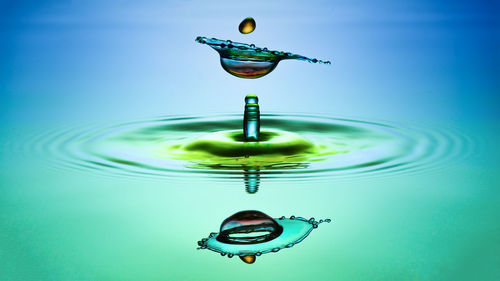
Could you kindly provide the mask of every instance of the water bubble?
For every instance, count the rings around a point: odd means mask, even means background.
[[[245,34],[246,34],[250,33],[254,31],[256,27],[256,23],[254,19],[251,17],[247,17],[240,23],[239,28],[240,33]]]
[[[267,242],[279,236],[283,232],[283,228],[272,218],[261,212],[252,210],[241,211],[232,215],[223,221],[220,228],[220,232],[216,239],[220,242],[231,244],[251,244]]]

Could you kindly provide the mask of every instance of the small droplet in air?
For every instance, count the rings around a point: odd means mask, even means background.
[[[247,255],[245,256],[239,256],[242,261],[248,264],[253,264],[255,262],[256,258],[256,256],[254,255]]]
[[[252,32],[255,30],[256,24],[255,20],[251,17],[247,17],[240,23],[239,28],[240,33],[245,34],[247,34]]]

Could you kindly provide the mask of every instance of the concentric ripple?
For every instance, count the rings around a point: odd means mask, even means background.
[[[263,130],[289,132],[299,136],[318,148],[305,157],[285,156],[265,165],[253,164],[259,166],[248,166],[249,161],[239,164],[238,160],[249,156],[239,155],[233,157],[225,155],[199,159],[182,157],[174,153],[176,149],[217,132],[242,130],[242,117],[238,114],[227,114],[201,117],[191,116],[177,116],[131,122],[116,125],[53,133],[36,139],[38,149],[57,156],[58,162],[64,166],[105,172],[113,175],[166,177],[171,178],[184,177],[188,174],[197,174],[197,177],[220,178],[243,178],[250,170],[258,172],[260,178],[288,179],[293,178],[301,179],[385,175],[419,170],[439,166],[459,155],[467,154],[467,137],[444,130],[424,130],[413,127],[407,127],[388,123],[305,115],[265,114],[260,117]]]

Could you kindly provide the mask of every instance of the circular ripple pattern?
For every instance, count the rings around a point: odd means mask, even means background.
[[[469,138],[449,130],[431,130],[380,122],[304,115],[265,114],[261,116],[262,128],[286,131],[295,133],[315,144],[326,145],[336,153],[313,157],[301,162],[292,162],[270,168],[262,169],[257,168],[260,178],[286,179],[337,178],[369,176],[383,176],[444,166],[451,159],[469,154]],[[164,151],[166,147],[187,143],[210,133],[227,130],[239,130],[242,125],[241,114],[227,114],[201,117],[191,116],[173,116],[84,129],[52,132],[32,138],[31,142],[24,145],[34,145],[37,151],[56,157],[58,166],[80,169],[87,169],[112,175],[169,178],[184,177],[188,174],[196,174],[196,177],[244,179],[245,170],[214,165],[201,165],[195,162],[177,159]]]

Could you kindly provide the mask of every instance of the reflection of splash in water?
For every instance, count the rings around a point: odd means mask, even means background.
[[[330,219],[316,221],[314,218],[308,220],[303,218],[292,216],[288,219],[284,217],[275,220],[262,212],[251,210],[249,211],[241,211],[229,217],[222,222],[219,233],[211,233],[208,238],[204,238],[197,242],[201,249],[208,249],[219,253],[223,256],[226,255],[230,258],[236,255],[243,261],[250,264],[256,261],[256,257],[266,253],[277,252],[285,248],[290,248],[304,240],[310,233],[314,229],[324,222],[330,222]]]
[[[260,182],[260,170],[256,169],[246,169],[248,170],[244,170],[244,179],[246,192],[250,194],[253,194],[257,192],[259,188]]]
[[[195,41],[203,44],[207,44],[219,53],[222,67],[229,73],[240,78],[258,78],[266,75],[273,71],[280,61],[290,59],[306,61],[311,63],[330,64],[330,61],[324,61],[316,59],[312,59],[304,56],[280,51],[272,51],[265,48],[259,48],[252,44],[248,45],[243,43],[233,42],[230,40],[221,40],[213,38],[209,39],[209,38],[198,36]]]
[[[31,136],[29,140],[12,143],[10,149],[19,153],[40,154],[49,164],[55,159],[56,168],[69,168],[81,170],[90,170],[96,173],[107,175],[173,178],[183,177],[183,181],[204,177],[206,179],[234,179],[241,180],[245,179],[245,170],[255,170],[257,166],[259,171],[255,178],[266,181],[292,178],[312,180],[316,178],[359,178],[363,176],[386,176],[394,174],[414,172],[437,167],[445,167],[450,160],[469,155],[473,147],[469,138],[450,128],[433,130],[428,126],[424,129],[420,128],[365,121],[301,115],[262,114],[261,121],[263,128],[296,133],[316,146],[324,144],[339,153],[302,160],[296,159],[263,168],[255,165],[235,167],[231,168],[218,165],[196,163],[184,160],[173,159],[164,149],[176,143],[182,145],[203,137],[208,133],[226,130],[241,130],[241,114],[198,117],[194,116],[176,116],[130,122],[109,126],[92,127],[79,129],[57,130]],[[249,182],[258,182],[251,173],[248,173]],[[186,173],[199,175],[197,177],[185,177]]]

